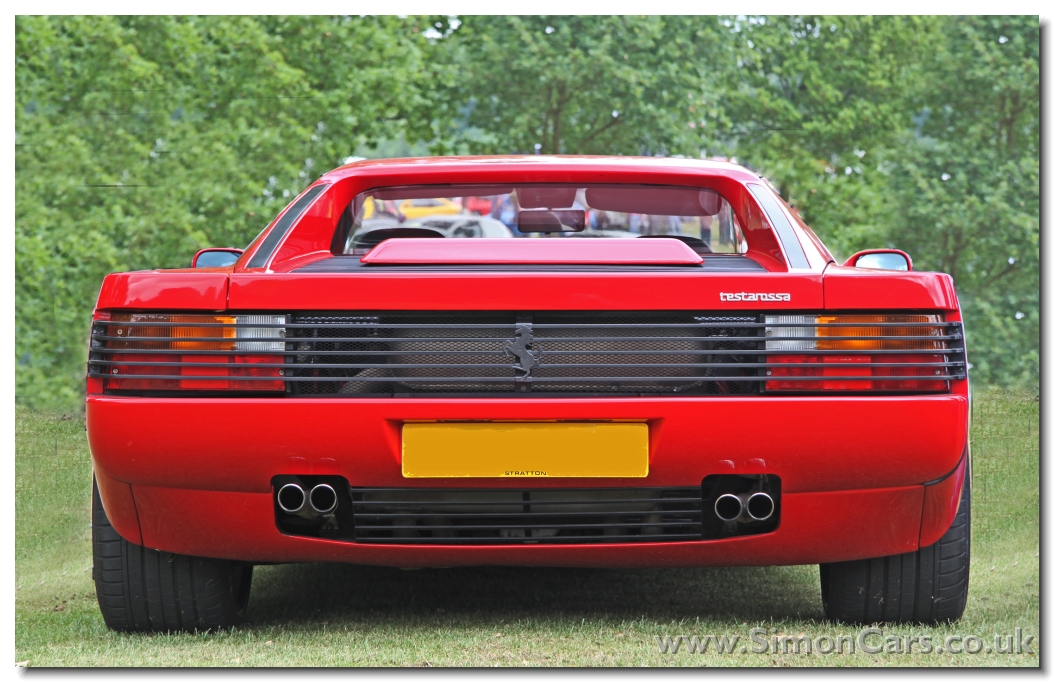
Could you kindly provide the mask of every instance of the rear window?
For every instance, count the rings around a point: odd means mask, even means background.
[[[701,253],[746,253],[747,245],[735,213],[728,202],[714,190],[693,188],[621,185],[526,185],[414,186],[377,189],[356,196],[340,219],[334,245],[334,252],[359,256],[386,239],[408,237],[431,238],[487,238],[632,239],[660,237],[677,238]]]

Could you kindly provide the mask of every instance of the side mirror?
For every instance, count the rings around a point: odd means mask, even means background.
[[[226,267],[234,264],[243,253],[243,249],[231,248],[208,248],[197,251],[191,263],[193,268],[206,267]]]
[[[844,264],[845,266],[872,269],[903,271],[913,271],[913,265],[910,256],[904,251],[893,249],[874,249],[859,252],[850,257]]]

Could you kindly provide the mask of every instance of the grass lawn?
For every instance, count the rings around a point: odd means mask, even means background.
[[[937,645],[948,635],[977,635],[990,644],[995,633],[1035,635],[1032,654],[850,654],[736,653],[660,653],[655,636],[739,635],[749,650],[751,628],[762,627],[772,635],[857,635],[861,630],[824,622],[816,566],[729,569],[614,570],[469,568],[416,571],[322,564],[257,567],[246,622],[235,631],[216,635],[143,636],[114,634],[105,628],[96,603],[92,581],[89,518],[91,470],[82,417],[16,412],[16,662],[31,666],[279,666],[354,665],[383,666],[718,665],[729,666],[1038,665],[1039,605],[1039,404],[1034,394],[990,390],[977,394],[973,428],[973,553],[969,603],[962,622],[942,628],[886,627],[883,634],[930,635]]]

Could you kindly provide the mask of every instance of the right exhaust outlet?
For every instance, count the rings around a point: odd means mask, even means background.
[[[311,489],[309,496],[309,503],[313,511],[321,515],[329,514],[336,510],[338,501],[335,489],[329,484],[322,483],[315,486]]]
[[[775,510],[775,503],[772,497],[768,494],[764,492],[756,492],[749,496],[746,505],[746,510],[749,517],[755,521],[765,521],[772,517]]]

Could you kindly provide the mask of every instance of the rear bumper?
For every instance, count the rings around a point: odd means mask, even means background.
[[[335,561],[402,566],[505,565],[590,566],[764,565],[830,562],[900,553],[918,548],[926,500],[935,497],[924,485],[957,470],[966,445],[968,406],[965,395],[899,397],[818,397],[486,400],[474,399],[188,399],[89,397],[87,408],[88,435],[103,501],[115,527],[129,540],[172,552],[255,561]],[[779,529],[763,535],[703,541],[608,545],[426,546],[376,546],[282,535],[275,526],[270,480],[279,473],[341,475],[357,487],[433,487],[429,480],[402,478],[400,428],[408,420],[558,420],[638,419],[649,423],[650,474],[644,479],[532,479],[536,487],[697,486],[705,476],[718,473],[775,474],[782,480],[782,514]],[[956,493],[937,495],[942,502],[925,510],[925,539],[941,529]],[[442,487],[522,487],[521,479],[442,479]],[[961,477],[950,476],[944,486],[961,485]]]

